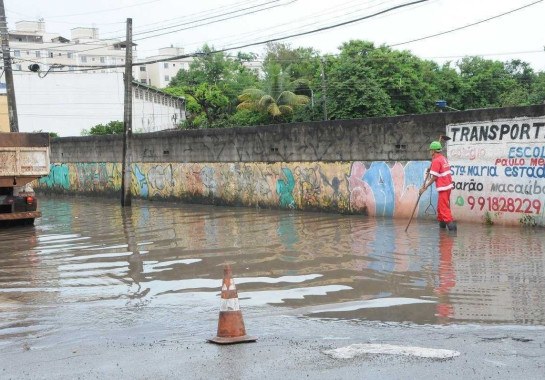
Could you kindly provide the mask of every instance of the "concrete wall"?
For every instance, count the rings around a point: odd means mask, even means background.
[[[545,106],[524,107],[368,119],[226,129],[164,132],[135,136],[132,146],[132,194],[147,199],[170,199],[201,203],[322,210],[365,214],[375,216],[408,217],[412,211],[429,162],[428,144],[447,132],[453,137],[450,149],[453,169],[467,164],[458,160],[469,154],[473,165],[494,166],[496,162],[486,163],[491,158],[465,152],[481,146],[472,147],[455,134],[455,128],[499,120],[512,125],[520,118],[536,124],[545,120]],[[55,139],[51,142],[53,166],[50,175],[40,181],[40,190],[54,192],[120,195],[122,136],[104,136]],[[453,214],[460,220],[482,221],[485,212],[467,213],[470,191],[469,184],[457,189],[452,199]],[[418,217],[435,217],[437,193],[430,189],[420,200]],[[499,222],[513,224],[526,219],[526,213],[513,210],[513,218],[495,218]],[[543,207],[536,208],[531,222],[543,226]],[[472,183],[470,179],[458,178],[454,180]],[[545,187],[545,179],[539,178],[540,184]]]

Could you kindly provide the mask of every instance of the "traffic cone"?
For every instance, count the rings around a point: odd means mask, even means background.
[[[224,276],[222,284],[221,299],[217,336],[208,340],[208,342],[219,344],[229,344],[249,342],[255,342],[257,338],[246,335],[246,333],[241,310],[240,309],[237,291],[232,276],[231,266],[227,264],[224,268]]]

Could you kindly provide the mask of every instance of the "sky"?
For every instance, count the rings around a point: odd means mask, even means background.
[[[184,47],[186,53],[194,52],[207,43],[219,49],[266,41],[362,18],[410,2],[414,0],[225,0],[201,0],[197,1],[169,0],[95,0],[91,1],[57,0],[40,1],[32,0],[4,0],[9,27],[14,28],[16,21],[45,19],[47,31],[70,37],[70,29],[77,27],[97,27],[101,38],[125,38],[125,20],[132,18],[137,55],[140,59],[155,55],[159,48],[170,46]],[[537,71],[545,71],[545,29],[542,24],[545,13],[545,1],[527,0],[428,0],[343,26],[282,41],[294,47],[311,47],[323,54],[335,54],[342,43],[354,39],[368,40],[378,45],[385,44],[400,50],[409,50],[420,58],[433,60],[439,63],[458,60],[465,56],[477,55],[502,61],[519,59],[529,63]],[[475,23],[479,24],[441,35],[409,43],[405,42],[467,26]],[[263,44],[241,49],[263,56],[264,48]],[[533,3],[535,4],[517,11],[513,10]],[[499,17],[493,17],[512,11],[512,13]]]

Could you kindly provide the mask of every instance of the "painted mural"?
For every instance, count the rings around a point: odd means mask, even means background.
[[[423,183],[425,170],[430,165],[427,161],[393,162],[356,162],[327,163],[319,162],[275,163],[136,163],[131,166],[132,171],[131,192],[134,196],[146,199],[177,199],[190,202],[304,210],[324,210],[345,213],[355,213],[373,216],[398,217],[408,218],[418,198],[418,190]],[[38,189],[59,193],[110,194],[121,191],[121,163],[64,163],[52,164],[49,176],[40,179]],[[422,195],[417,214],[421,217],[435,217],[437,200],[437,193],[433,190]]]
[[[456,187],[452,192],[453,212],[456,218],[462,220],[481,220],[489,224],[499,223],[504,224],[544,225],[545,199],[545,118],[521,118],[448,125],[447,132],[451,139],[448,144],[449,160]]]

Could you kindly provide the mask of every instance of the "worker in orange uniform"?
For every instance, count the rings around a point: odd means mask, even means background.
[[[421,189],[419,191],[420,195],[425,192],[428,187],[435,183],[438,194],[437,219],[439,222],[441,228],[448,228],[449,231],[457,231],[457,225],[453,218],[450,207],[450,197],[452,188],[454,187],[452,179],[450,166],[445,156],[441,153],[442,149],[442,144],[438,141],[434,141],[430,144],[429,149],[432,159],[427,178]]]

